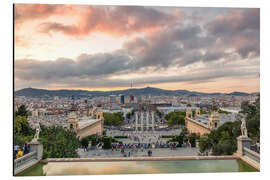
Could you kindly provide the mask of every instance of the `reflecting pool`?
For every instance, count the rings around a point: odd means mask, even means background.
[[[130,161],[108,162],[50,162],[43,166],[43,171],[47,176],[56,175],[88,175],[121,174],[142,174],[165,173],[195,173],[218,172],[252,172],[257,170],[242,161],[238,160],[185,160],[181,161],[177,160],[178,161]]]

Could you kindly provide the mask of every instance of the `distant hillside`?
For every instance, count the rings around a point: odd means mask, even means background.
[[[226,95],[239,96],[246,96],[250,95],[250,94],[242,92],[233,92]]]
[[[124,90],[110,91],[98,91],[76,90],[48,90],[31,88],[27,88],[16,91],[14,93],[15,96],[37,97],[52,97],[56,96],[63,97],[72,97],[70,96],[79,97],[90,97],[99,96],[118,95],[120,94],[127,95],[131,94],[136,95],[157,95],[178,96],[184,95],[191,96],[209,96],[220,95],[223,93],[205,93],[192,91],[182,90],[165,90],[157,88],[147,87],[148,88],[134,89],[136,88]],[[226,95],[239,96],[246,96],[250,95],[250,94],[242,92],[231,92],[233,93],[229,93]]]

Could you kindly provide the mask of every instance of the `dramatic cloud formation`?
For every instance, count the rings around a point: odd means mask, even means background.
[[[17,4],[15,5],[14,14],[15,26],[22,23],[26,21],[30,21],[34,19],[47,18],[54,15],[59,14],[65,13],[71,10],[73,8],[68,8],[68,6],[61,5],[57,5],[39,4]]]
[[[260,48],[259,38],[260,24],[260,13],[259,9],[247,9],[243,11],[235,10],[230,10],[226,16],[222,15],[218,15],[215,20],[208,23],[205,26],[209,33],[210,33],[221,39],[222,43],[222,46],[228,47],[232,46],[244,59],[251,53],[256,56],[260,55],[259,54]]]
[[[151,32],[171,25],[181,18],[181,16],[177,17],[174,15],[167,14],[150,8],[142,7],[126,7],[118,6],[120,7],[112,6],[88,6],[81,14],[78,23],[70,25],[66,25],[61,23],[53,22],[48,22],[40,24],[39,29],[40,32],[48,33],[55,32],[61,32],[68,35],[73,35],[77,36],[82,35],[86,35],[92,32],[104,32],[115,35],[128,35],[131,33],[144,31]]]
[[[109,88],[125,88],[129,86],[132,78],[136,86],[154,85],[161,88],[168,88],[181,89],[181,87],[200,87],[211,84],[211,89],[203,88],[207,91],[227,91],[231,90],[246,91],[259,91],[259,85],[260,23],[260,14],[259,9],[232,9],[198,8],[194,10],[190,8],[181,8],[105,6],[45,5],[15,5],[15,22],[21,25],[15,30],[15,47],[19,57],[15,59],[15,85],[17,89],[31,85],[40,88],[86,88],[90,89]],[[89,53],[85,48],[94,48],[98,44],[112,48],[109,50]],[[53,53],[58,58],[43,60],[39,59],[40,54],[35,54],[36,49],[46,57]],[[27,35],[24,24],[29,22],[36,22],[31,25],[32,36]],[[111,36],[119,38],[119,49],[114,48],[115,44],[107,44],[112,41]],[[63,47],[70,44],[74,45],[66,51],[62,51]],[[68,56],[75,50],[78,54],[74,57]],[[238,84],[247,82],[250,78],[250,84],[243,84],[242,89]],[[28,55],[29,51],[33,54],[29,60]]]

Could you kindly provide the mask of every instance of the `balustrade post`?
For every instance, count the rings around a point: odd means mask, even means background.
[[[237,152],[239,156],[243,156],[244,155],[243,150],[244,152],[244,147],[248,148],[249,149],[250,149],[251,141],[251,139],[245,136],[239,136],[237,139]]]
[[[43,144],[37,141],[31,141],[30,144],[30,152],[32,152],[36,151],[37,153],[37,160],[41,160],[43,155]]]

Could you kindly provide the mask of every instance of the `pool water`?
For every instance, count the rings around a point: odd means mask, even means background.
[[[242,161],[238,160],[185,160],[181,161],[177,160],[178,161],[130,161],[108,162],[50,162],[43,166],[43,171],[47,176],[56,175],[92,175],[125,174],[146,174],[169,173],[198,173],[221,172],[253,172],[257,170]]]

